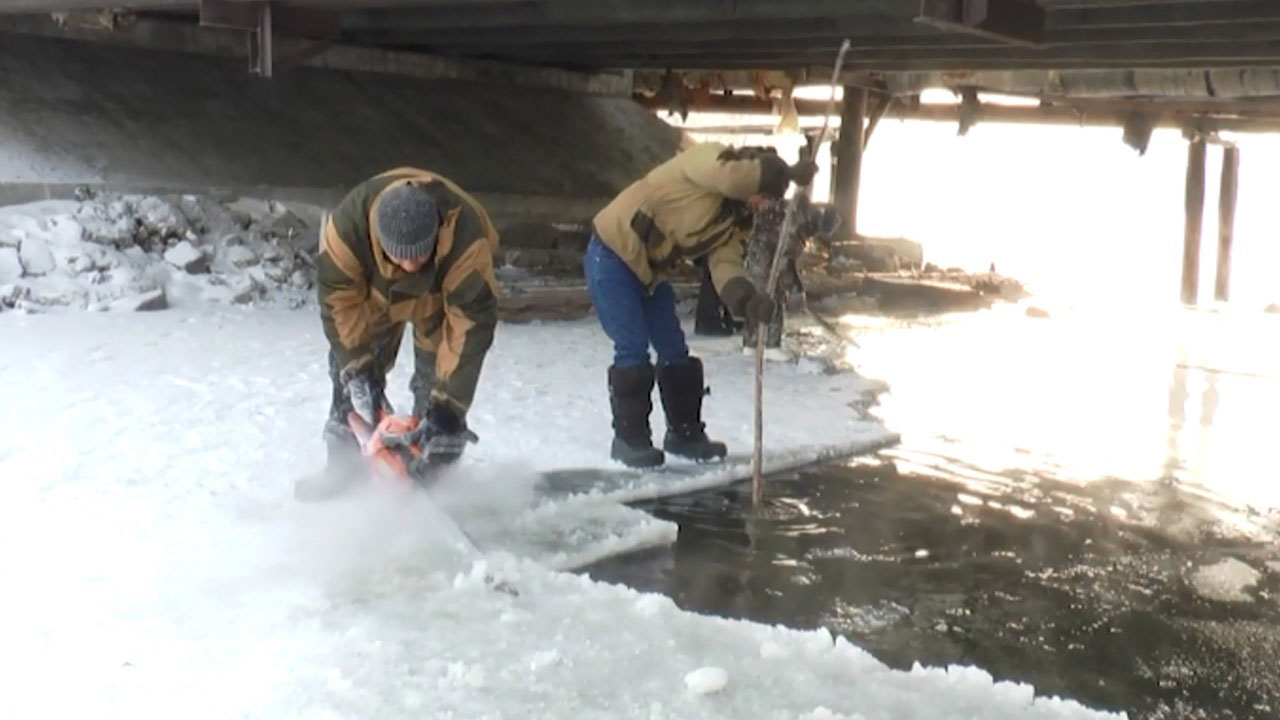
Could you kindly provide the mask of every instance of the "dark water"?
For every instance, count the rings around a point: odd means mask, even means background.
[[[737,487],[648,503],[641,506],[681,527],[675,547],[614,559],[588,569],[594,577],[668,594],[689,610],[841,633],[891,666],[964,664],[982,667],[998,678],[1032,683],[1040,694],[1067,696],[1097,708],[1126,711],[1134,718],[1280,718],[1280,554],[1275,507],[1280,477],[1272,462],[1280,384],[1263,352],[1240,351],[1243,330],[1275,332],[1272,321],[1177,314],[1161,332],[1137,333],[1133,319],[1074,319],[1037,323],[1009,312],[922,322],[872,321],[851,328],[861,345],[853,358],[863,374],[890,382],[879,415],[904,437],[901,446],[877,455],[771,478],[763,510],[751,514],[747,488]]]

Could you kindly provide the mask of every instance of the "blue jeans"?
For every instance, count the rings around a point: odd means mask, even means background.
[[[625,262],[593,233],[583,262],[588,290],[601,325],[614,344],[614,366],[621,368],[639,367],[650,364],[649,345],[656,351],[660,365],[680,365],[688,362],[689,353],[676,311],[675,294],[669,282],[660,282],[651,293]]]

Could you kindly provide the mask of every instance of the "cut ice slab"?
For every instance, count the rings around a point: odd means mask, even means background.
[[[699,464],[688,462],[670,461],[662,467],[645,469],[616,468],[568,468],[542,471],[535,490],[543,498],[554,498],[578,495],[596,495],[622,502],[650,499],[722,486],[749,479],[751,475],[753,458],[749,453],[730,454],[723,462]],[[764,452],[763,471],[767,474],[784,472],[808,465],[873,451],[897,443],[896,435],[884,435],[845,443],[796,448],[784,451]]]

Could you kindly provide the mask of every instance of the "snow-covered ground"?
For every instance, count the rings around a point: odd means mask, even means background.
[[[321,463],[320,431],[328,399],[323,340],[315,312],[207,307],[154,313],[0,314],[0,429],[0,563],[5,579],[0,627],[0,717],[617,718],[1080,718],[1101,716],[1068,701],[1034,698],[1031,687],[996,682],[976,668],[890,670],[862,651],[823,632],[804,632],[685,613],[668,600],[562,572],[606,554],[673,540],[674,527],[618,503],[619,498],[666,493],[725,479],[725,475],[652,475],[603,493],[569,496],[538,490],[538,470],[604,465],[610,432],[604,386],[609,347],[592,322],[500,327],[470,421],[481,438],[433,497],[464,524],[488,553],[478,564],[443,541],[424,498],[377,487],[327,504],[299,505],[290,496],[293,479]],[[766,404],[770,465],[788,464],[831,448],[871,447],[891,436],[859,412],[874,385],[856,376],[805,372],[805,365],[769,365]],[[750,443],[750,365],[733,340],[694,341],[710,374],[709,429],[743,454]],[[408,407],[409,343],[393,378],[392,401]],[[518,597],[491,591],[482,578],[488,571],[518,588]]]

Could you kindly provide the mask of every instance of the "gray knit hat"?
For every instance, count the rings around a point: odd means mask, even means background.
[[[440,218],[438,206],[432,197],[422,188],[414,185],[402,185],[386,191],[380,197],[374,220],[382,247],[388,255],[397,260],[419,260],[430,256],[435,247]]]

